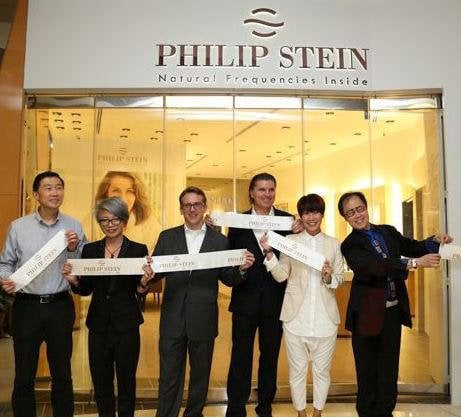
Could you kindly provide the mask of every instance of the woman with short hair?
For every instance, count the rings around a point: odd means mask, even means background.
[[[134,276],[71,276],[72,266],[67,262],[62,272],[72,285],[73,291],[81,295],[92,295],[86,321],[89,332],[88,340],[89,362],[99,416],[115,417],[114,368],[117,377],[118,397],[118,417],[134,417],[136,387],[136,372],[140,349],[139,325],[144,322],[136,297],[137,290],[143,291],[146,283],[153,273],[148,265],[144,266],[144,275]],[[129,211],[125,202],[120,197],[112,197],[98,201],[95,210],[95,216],[105,237],[98,241],[86,244],[83,248],[82,258],[133,258],[146,257],[148,253],[146,245],[130,241],[123,233],[129,217]]]
[[[274,279],[280,282],[287,281],[287,285],[281,311],[280,319],[283,323],[283,330],[287,351],[289,370],[289,380],[293,405],[298,413],[298,417],[306,417],[306,380],[309,360],[312,361],[313,389],[313,417],[320,417],[325,404],[330,384],[330,369],[336,342],[339,314],[334,291],[343,281],[343,260],[340,250],[340,241],[321,232],[321,225],[325,210],[324,198],[316,194],[309,194],[300,198],[297,204],[298,212],[304,226],[304,232],[288,235],[287,238],[311,249],[325,256],[325,261],[321,272],[282,253],[279,260],[273,254],[266,235],[261,238],[260,242],[266,256],[264,263]]]

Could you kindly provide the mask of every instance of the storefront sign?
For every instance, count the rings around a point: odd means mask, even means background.
[[[357,14],[343,2],[333,1],[298,0],[284,1],[280,0],[219,2],[214,0],[198,0],[194,2],[139,0],[135,6],[128,2],[118,2],[115,8],[112,0],[83,0],[62,6],[62,0],[30,0],[29,5],[25,86],[29,89],[49,88],[82,89],[192,89],[202,88],[225,89],[301,89],[370,90],[371,55],[368,27],[357,23],[367,16],[366,7]],[[53,71],[48,65],[53,61]]]

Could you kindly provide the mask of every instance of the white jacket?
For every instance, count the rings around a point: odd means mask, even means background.
[[[304,295],[308,284],[308,275],[310,267],[288,256],[281,254],[279,261],[275,255],[270,259],[265,261],[266,268],[279,283],[287,280],[287,284],[280,317],[280,320],[288,322],[292,320],[297,314],[302,304]],[[340,249],[340,241],[321,232],[324,238],[324,249],[323,254],[330,263],[332,270],[332,279],[330,284],[323,284],[321,288],[322,301],[329,317],[333,324],[339,325],[340,318],[334,291],[343,281],[344,269],[343,258]],[[305,232],[286,236],[289,239],[305,245]]]

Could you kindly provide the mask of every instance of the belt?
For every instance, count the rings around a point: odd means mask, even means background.
[[[65,298],[69,297],[70,295],[68,291],[63,291],[57,293],[40,295],[21,292],[16,293],[16,298],[25,300],[29,300],[38,302],[42,304],[46,304],[55,302]]]

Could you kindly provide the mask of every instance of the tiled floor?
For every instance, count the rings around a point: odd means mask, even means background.
[[[137,375],[138,397],[148,399],[148,401],[139,400],[137,417],[154,416],[155,403],[149,398],[155,398],[158,379],[158,334],[159,306],[150,298],[145,316],[145,322],[141,328],[141,353]],[[354,365],[349,338],[338,338],[332,372],[333,391],[340,395],[331,395],[323,415],[343,417],[355,416],[353,397],[355,377]],[[428,343],[427,336],[414,330],[404,330],[399,380],[407,387],[412,384],[427,385],[427,392],[440,392],[440,387],[434,384],[428,372]],[[72,360],[74,387],[76,395],[75,415],[95,415],[96,409],[93,402],[88,401],[92,389],[90,376],[88,371],[87,344],[87,333],[83,318],[81,329],[74,332],[74,352]],[[212,389],[208,400],[225,400],[225,382],[231,346],[231,317],[227,310],[228,300],[224,295],[220,300],[220,333],[216,341],[211,381]],[[461,407],[452,407],[447,404],[426,404],[430,402],[449,402],[449,397],[437,395],[431,397],[429,393],[423,400],[424,404],[418,404],[407,398],[399,399],[399,403],[394,417],[429,417],[461,416]],[[0,417],[12,417],[11,408],[9,403],[14,373],[14,363],[11,339],[0,339]],[[47,398],[49,394],[49,379],[45,377],[43,381],[37,382],[38,392],[38,417],[49,417],[53,415]],[[289,399],[288,375],[283,344],[279,364],[279,400]],[[274,417],[295,416],[290,403],[275,405]],[[224,406],[211,405],[206,408],[205,416],[216,417],[224,416]],[[248,417],[255,417],[253,406],[248,406]],[[46,375],[46,368],[38,370]]]

